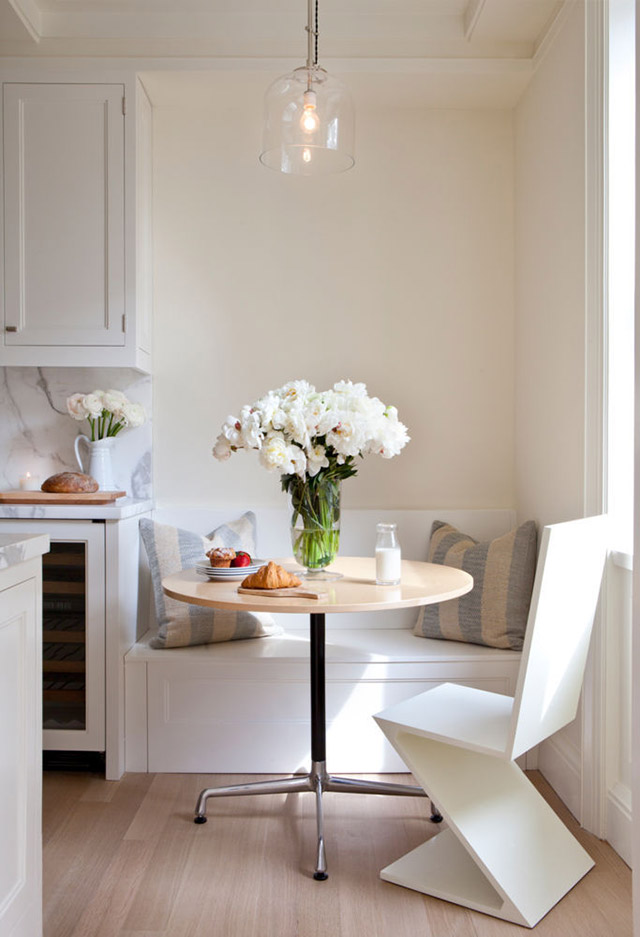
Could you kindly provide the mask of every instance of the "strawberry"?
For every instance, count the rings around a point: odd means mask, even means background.
[[[231,562],[231,567],[244,567],[250,565],[252,561],[251,556],[247,553],[243,551],[239,551]]]

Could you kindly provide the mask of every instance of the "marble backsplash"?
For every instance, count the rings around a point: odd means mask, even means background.
[[[114,456],[114,471],[117,484],[134,498],[149,498],[152,493],[151,377],[130,369],[104,368],[58,368],[6,367],[0,369],[0,490],[18,489],[19,478],[27,472],[44,478],[61,471],[79,471],[74,452],[75,436],[89,433],[88,422],[73,420],[66,411],[66,398],[76,392],[87,393],[97,388],[105,390],[112,388],[122,391],[130,400],[144,405],[148,420],[140,427],[122,430],[117,439]]]

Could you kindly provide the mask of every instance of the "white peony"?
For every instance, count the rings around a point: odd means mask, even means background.
[[[307,472],[310,477],[315,477],[321,469],[329,466],[329,461],[325,447],[321,445],[317,445],[307,450]]]
[[[287,412],[285,408],[280,405],[273,413],[270,423],[271,427],[276,430],[283,430],[287,422]]]
[[[218,437],[212,451],[215,458],[221,461],[228,459],[231,455],[233,450],[228,439],[221,433]]]
[[[368,454],[378,454],[387,459],[397,455],[410,440],[406,426],[399,422],[396,407],[388,407],[376,397],[368,397],[366,384],[349,381],[337,381],[331,390],[319,392],[307,381],[298,380],[288,382],[278,389],[270,391],[254,403],[243,407],[239,419],[229,415],[213,449],[215,458],[226,459],[238,448],[258,449],[261,464],[269,470],[278,471],[284,476],[315,477],[326,469],[336,478],[347,478],[356,473],[354,458]]]
[[[328,433],[341,422],[342,415],[342,411],[337,410],[329,400],[327,410],[319,416],[317,424],[317,431],[315,435],[320,436],[324,436]]]
[[[222,427],[222,434],[234,448],[242,448],[242,438],[241,431],[242,429],[240,421],[235,417],[230,415],[227,418]]]
[[[263,427],[268,428],[272,424],[273,418],[276,413],[280,408],[281,401],[279,397],[276,393],[270,391],[265,396],[254,403],[252,409],[260,415],[261,423]]]
[[[357,456],[367,443],[367,436],[364,427],[355,420],[347,418],[346,415],[330,432],[326,434],[326,445],[334,448],[339,455],[344,457],[351,456]]]
[[[367,389],[365,383],[358,383],[354,384],[350,381],[342,381],[335,383],[333,389],[336,393],[354,397],[366,397],[367,393]]]
[[[261,464],[270,471],[278,471],[282,474],[291,474],[291,459],[288,451],[289,447],[282,433],[277,431],[268,434],[260,450],[259,457]]]
[[[260,449],[262,445],[263,437],[261,417],[260,413],[252,408],[247,406],[242,408],[239,421],[240,425],[240,433],[243,447],[251,449]]]
[[[307,431],[310,437],[322,435],[319,431],[320,424],[327,412],[327,401],[325,395],[321,394],[314,394],[310,396],[304,409],[304,413]]]
[[[276,392],[282,399],[288,403],[298,400],[306,400],[310,394],[315,393],[315,388],[307,382],[302,380],[297,380],[289,382],[283,386],[280,390]]]
[[[395,407],[389,407],[383,416],[378,422],[375,433],[370,441],[368,452],[379,454],[384,458],[391,458],[398,454],[410,440],[406,426],[397,419],[397,411]]]
[[[289,437],[301,446],[306,448],[309,444],[310,440],[309,431],[307,425],[307,418],[305,409],[300,405],[289,408],[286,414],[286,418],[283,428],[285,435]]]
[[[287,450],[287,454],[289,458],[290,468],[286,474],[295,474],[302,478],[307,474],[307,457],[304,451],[297,445],[290,445]]]

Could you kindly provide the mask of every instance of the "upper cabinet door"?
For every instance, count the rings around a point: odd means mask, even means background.
[[[71,84],[5,83],[3,119],[4,130],[5,258],[5,346],[120,346],[125,344],[124,141],[123,84]]]

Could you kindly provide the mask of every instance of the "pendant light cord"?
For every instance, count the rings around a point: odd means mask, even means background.
[[[308,23],[305,28],[308,34],[308,45],[307,68],[317,67],[318,63],[318,37],[319,33],[318,20],[318,0],[308,0]]]
[[[318,64],[318,40],[319,36],[318,13],[318,0],[315,0],[315,48],[314,65],[317,66]]]

